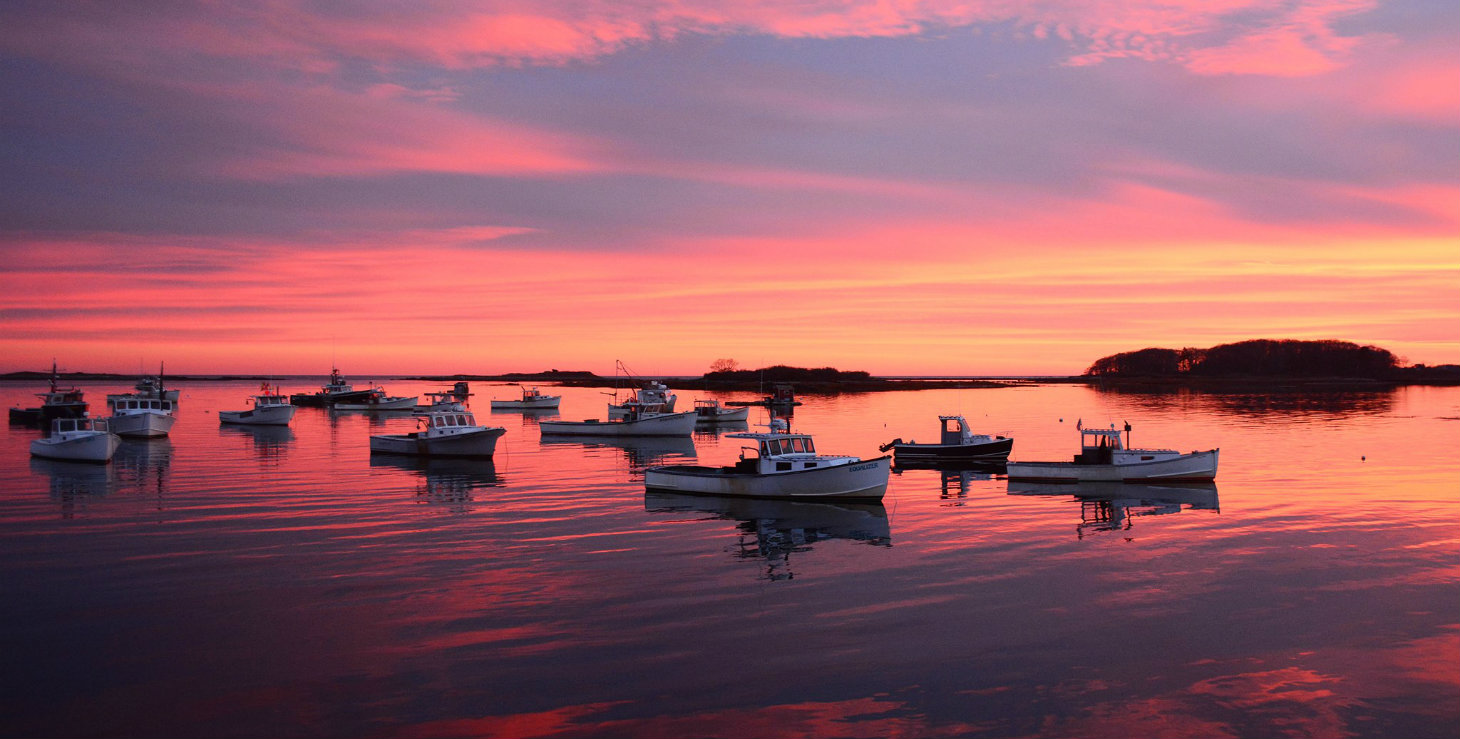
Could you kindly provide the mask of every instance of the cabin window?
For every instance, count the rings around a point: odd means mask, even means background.
[[[804,439],[800,438],[796,438],[792,440],[792,447],[794,452],[801,453],[805,453]]]
[[[805,449],[806,453],[811,454],[815,454],[815,450],[813,440],[808,437],[805,441]]]

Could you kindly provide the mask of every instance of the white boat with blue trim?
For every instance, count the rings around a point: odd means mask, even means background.
[[[1076,424],[1081,436],[1081,451],[1069,462],[1008,462],[1006,469],[1009,480],[1070,483],[1091,481],[1137,483],[1181,482],[1210,482],[1216,478],[1220,449],[1184,453],[1167,449],[1132,449],[1122,442],[1121,433],[1113,424],[1107,429],[1088,429]],[[1128,436],[1131,427],[1126,423],[1124,429]]]
[[[752,439],[756,445],[742,447],[740,461],[730,466],[671,465],[651,468],[645,471],[646,490],[696,495],[713,495],[761,498],[843,501],[877,501],[885,496],[891,465],[888,455],[866,460],[855,456],[818,454],[811,435],[777,431],[728,434],[726,438]]]

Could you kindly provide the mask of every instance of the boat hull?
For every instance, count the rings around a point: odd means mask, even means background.
[[[102,432],[77,437],[37,439],[31,442],[30,453],[34,456],[50,459],[104,463],[111,460],[120,444],[120,437],[114,434]]]
[[[559,408],[561,396],[547,396],[532,400],[490,400],[490,406],[492,410],[552,409]]]
[[[539,421],[540,432],[545,435],[610,436],[692,436],[695,428],[695,414],[689,411],[685,412],[642,417],[634,420],[612,421],[587,420],[583,421]]]
[[[108,425],[112,433],[118,436],[130,438],[153,438],[167,436],[176,421],[176,417],[170,414],[156,413],[134,413],[123,415],[116,415],[108,417]]]
[[[1216,478],[1220,451],[1215,449],[1158,460],[1120,464],[1080,464],[1069,462],[1009,462],[1006,469],[1009,480],[1064,483],[1091,482],[1157,483],[1162,482],[1209,482]]]
[[[1007,459],[1012,449],[1013,438],[1005,438],[979,444],[928,444],[902,443],[893,445],[893,451],[896,462],[900,465],[917,463],[926,464],[972,462],[999,462]]]
[[[269,406],[241,411],[219,411],[218,415],[220,424],[254,425],[269,426],[285,426],[289,425],[297,409],[294,405],[280,406]]]
[[[489,427],[481,430],[436,437],[428,437],[419,433],[380,435],[371,436],[369,443],[371,453],[395,454],[428,457],[493,457],[498,438],[505,433],[505,428]]]
[[[710,467],[691,465],[675,465],[651,468],[645,471],[645,490],[683,494],[795,500],[878,501],[885,495],[890,471],[890,457],[882,457],[845,464],[779,473],[744,472],[732,467]]]
[[[335,402],[332,407],[339,411],[413,411],[416,407],[418,396],[404,397],[387,398],[379,401],[355,402]]]
[[[696,419],[699,424],[729,423],[744,422],[748,420],[749,412],[749,407],[744,406],[735,408],[723,408],[711,413],[697,413]]]

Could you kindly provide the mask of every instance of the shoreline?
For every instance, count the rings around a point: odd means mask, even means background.
[[[512,384],[541,383],[572,387],[631,387],[641,380],[657,379],[676,390],[766,392],[776,384],[790,384],[797,393],[816,395],[944,389],[994,389],[1037,385],[1082,384],[1098,389],[1133,391],[1194,390],[1212,392],[1354,391],[1383,390],[1406,386],[1460,386],[1460,377],[1449,374],[1425,377],[1371,378],[1240,376],[1226,377],[1154,377],[1044,376],[950,377],[878,376],[846,381],[741,382],[705,381],[703,377],[647,376],[626,382],[624,378],[603,377],[587,372],[546,372],[534,373],[423,375],[381,375],[387,380],[452,383],[459,381]],[[168,382],[295,382],[327,377],[323,375],[208,374],[167,376]],[[112,373],[71,372],[58,375],[62,384],[84,382],[133,383],[140,375]],[[23,371],[0,374],[0,383],[47,383],[51,376],[48,372]]]

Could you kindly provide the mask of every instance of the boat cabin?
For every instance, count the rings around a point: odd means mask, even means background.
[[[279,394],[261,394],[254,397],[254,403],[256,408],[263,408],[273,406],[285,406],[290,405],[290,401],[289,397]]]
[[[52,436],[62,436],[73,433],[82,432],[109,432],[108,422],[102,418],[87,417],[53,419],[51,431]]]
[[[174,401],[153,397],[149,398],[130,395],[121,395],[119,396],[108,396],[107,403],[113,415],[130,415],[139,413],[172,414],[176,412],[177,406]]]
[[[939,416],[942,426],[940,440],[940,445],[964,445],[972,442],[974,435],[971,431],[964,417],[959,415]]]
[[[456,411],[458,412],[438,412],[429,414],[424,420],[426,424],[426,433],[432,436],[449,435],[481,430],[471,412]]]
[[[728,437],[752,439],[757,442],[755,446],[742,446],[740,462],[735,466],[736,470],[767,473],[790,472],[845,463],[852,458],[842,457],[825,457],[818,455],[811,436],[803,434],[777,433],[743,433],[726,435]],[[747,456],[747,452],[754,452],[754,456]]]
[[[1106,465],[1114,463],[1115,452],[1124,449],[1119,431],[1112,425],[1110,429],[1081,428],[1081,450],[1074,458],[1075,464],[1093,464]]]

